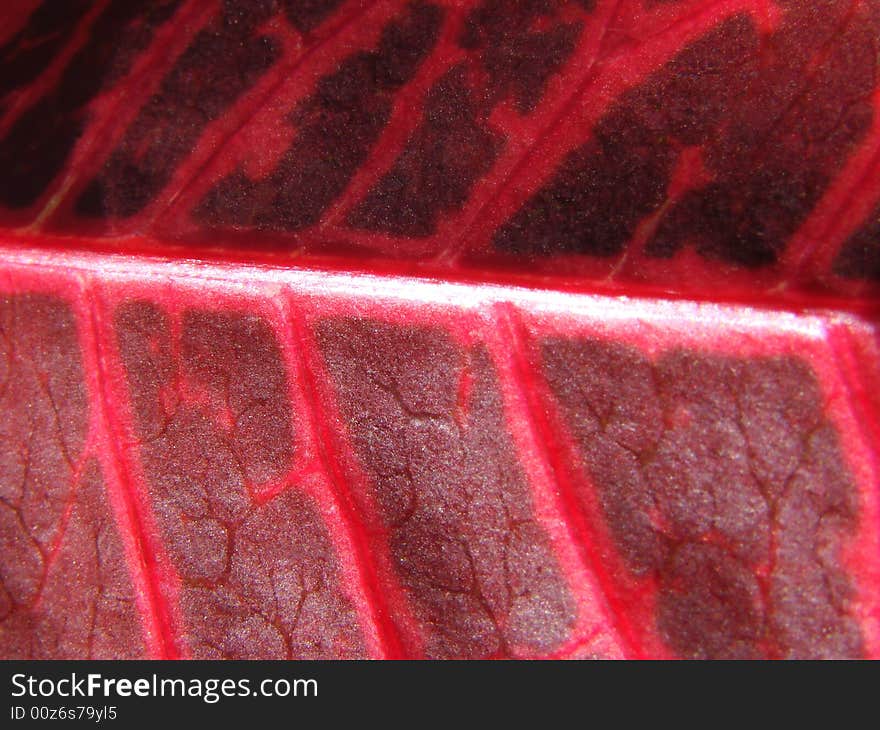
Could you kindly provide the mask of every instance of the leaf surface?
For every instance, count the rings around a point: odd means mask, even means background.
[[[3,657],[355,658],[360,657],[877,657],[880,610],[880,342],[876,329],[880,260],[880,7],[871,0],[286,1],[188,0],[43,3],[19,1],[0,11],[0,397],[5,415],[0,460],[0,651]]]

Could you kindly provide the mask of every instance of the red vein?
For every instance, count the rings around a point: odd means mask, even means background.
[[[298,374],[307,408],[306,416],[322,468],[333,491],[334,501],[338,507],[358,560],[360,570],[365,576],[363,583],[367,599],[373,610],[374,625],[379,636],[385,658],[402,658],[404,654],[396,628],[391,620],[391,610],[381,590],[376,567],[370,549],[370,541],[362,522],[357,516],[344,486],[345,482],[340,458],[337,454],[334,437],[321,415],[319,391],[312,364],[315,358],[302,316],[291,307],[287,313],[290,325],[286,328],[286,335]]]
[[[371,190],[375,183],[393,165],[412,132],[422,123],[422,116],[414,113],[414,109],[441,75],[464,57],[464,51],[455,44],[455,33],[463,16],[463,8],[452,8],[444,22],[444,30],[431,55],[424,60],[415,76],[394,98],[394,106],[389,122],[384,128],[379,138],[371,148],[371,153],[367,160],[358,168],[347,187],[325,213],[318,229],[336,225],[337,220],[359,203],[362,196]]]
[[[825,223],[814,235],[808,237],[804,245],[790,254],[794,278],[813,262],[822,257],[818,249],[826,243],[836,247],[831,256],[839,252],[840,247],[872,211],[880,198],[880,123],[876,123],[875,127],[861,144],[862,149],[872,150],[869,161],[851,160],[850,164],[856,171],[856,177],[848,182],[842,182],[840,199],[823,208],[827,201],[832,200],[837,186],[831,185],[814,210],[820,214]],[[875,96],[875,113],[880,112],[880,86]],[[837,176],[838,181],[847,177],[848,170],[845,166]],[[861,211],[869,195],[871,199],[867,211]],[[796,237],[809,226],[809,218],[802,226]],[[863,168],[860,173],[857,168]]]
[[[78,490],[82,479],[82,474],[89,457],[85,450],[75,465],[70,465],[75,467],[71,475],[71,486],[68,498],[60,517],[56,534],[49,549],[47,554],[43,556],[43,574],[39,589],[33,600],[31,610],[34,611],[39,608],[42,599],[52,570],[59,557],[72,513],[75,508]]]
[[[572,93],[562,100],[558,112],[545,124],[536,129],[530,142],[521,149],[513,165],[490,186],[490,195],[468,217],[460,231],[439,256],[445,260],[455,260],[471,241],[470,232],[481,224],[483,213],[496,203],[501,196],[527,167],[536,170],[544,169],[547,165],[533,162],[535,157],[550,134],[562,124],[587,91],[608,75],[607,66],[612,62],[617,66],[640,52],[646,45],[663,40],[681,28],[701,19],[710,19],[714,22],[718,21],[717,9],[721,6],[731,4],[729,0],[719,0],[676,19],[658,32],[649,35],[620,54],[601,60],[601,47],[622,0],[618,0],[600,28],[592,58],[578,59],[577,69],[583,68],[571,82],[575,85]],[[595,65],[600,60],[608,62],[602,72],[595,72]],[[733,2],[730,13],[739,8],[740,3]]]
[[[81,179],[93,174],[95,164],[100,162],[112,149],[112,145],[119,140],[151,94],[162,80],[169,67],[183,49],[175,46],[179,35],[194,36],[206,20],[209,0],[195,0],[181,8],[153,34],[148,45],[132,62],[127,72],[110,90],[99,91],[97,99],[105,93],[111,100],[100,113],[92,102],[86,103],[90,120],[88,128],[69,153],[66,164],[50,185],[51,193],[43,196],[45,202],[31,225],[35,229],[39,228],[67,198],[68,194]],[[153,58],[162,59],[159,63],[152,63]],[[73,164],[78,158],[84,164]]]
[[[87,40],[89,30],[96,19],[105,9],[110,0],[99,0],[80,20],[71,34],[70,38],[42,73],[37,76],[29,85],[19,91],[18,95],[0,120],[0,137],[2,137],[15,122],[21,113],[36,103],[41,97],[45,95],[60,78],[69,62]],[[12,90],[7,96],[15,96],[17,90]]]
[[[529,419],[529,427],[538,437],[534,441],[538,453],[559,494],[567,527],[578,535],[577,542],[605,602],[605,613],[624,647],[628,658],[637,658],[644,655],[641,644],[628,620],[624,604],[617,599],[615,586],[606,569],[602,557],[594,547],[596,542],[595,536],[583,520],[577,507],[577,499],[568,480],[560,476],[565,472],[560,458],[551,454],[548,445],[560,442],[560,438],[549,423],[545,415],[551,405],[541,402],[538,376],[530,365],[525,343],[524,325],[515,306],[511,303],[500,303],[495,306],[497,328],[506,334],[510,348],[514,374],[509,384],[518,389],[522,400],[525,404],[524,413]]]
[[[150,548],[150,543],[144,531],[136,488],[126,466],[117,434],[121,432],[121,426],[112,422],[113,411],[105,365],[106,347],[98,333],[101,331],[97,303],[93,287],[86,289],[85,294],[89,309],[89,320],[83,327],[85,338],[94,358],[94,374],[97,384],[97,420],[104,434],[110,459],[121,490],[117,494],[125,508],[129,519],[129,527],[145,579],[145,596],[150,623],[156,627],[163,658],[178,658],[177,642],[172,628],[171,609],[163,598],[160,579],[156,571],[157,557]],[[105,479],[105,487],[108,491],[115,488],[117,483],[112,479]]]
[[[278,77],[253,104],[251,108],[236,123],[232,128],[225,131],[213,147],[208,157],[192,171],[189,175],[168,198],[166,203],[155,213],[154,220],[160,219],[169,209],[197,183],[202,175],[225,150],[227,144],[271,102],[279,88],[289,81],[291,75],[321,49],[341,36],[343,32],[385,0],[374,0],[365,4],[331,29],[326,36],[320,39],[313,45],[285,63],[279,63],[274,72]]]

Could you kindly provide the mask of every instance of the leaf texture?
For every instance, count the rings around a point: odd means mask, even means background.
[[[20,0],[0,10],[0,425],[0,656],[7,658],[522,658],[824,658],[880,655],[880,340],[876,331],[880,257],[880,7],[872,0],[379,0],[127,0],[57,3]]]

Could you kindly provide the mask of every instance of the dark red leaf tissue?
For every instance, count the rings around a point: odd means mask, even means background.
[[[8,0],[0,11],[0,658],[880,658],[880,2],[870,0]]]

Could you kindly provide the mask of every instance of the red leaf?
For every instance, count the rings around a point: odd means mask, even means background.
[[[878,78],[879,9],[869,0],[626,0],[312,1],[103,0],[66,5],[13,1],[0,12],[0,399],[6,417],[0,428],[0,657],[880,657],[879,344],[875,322],[880,270],[880,126]]]

